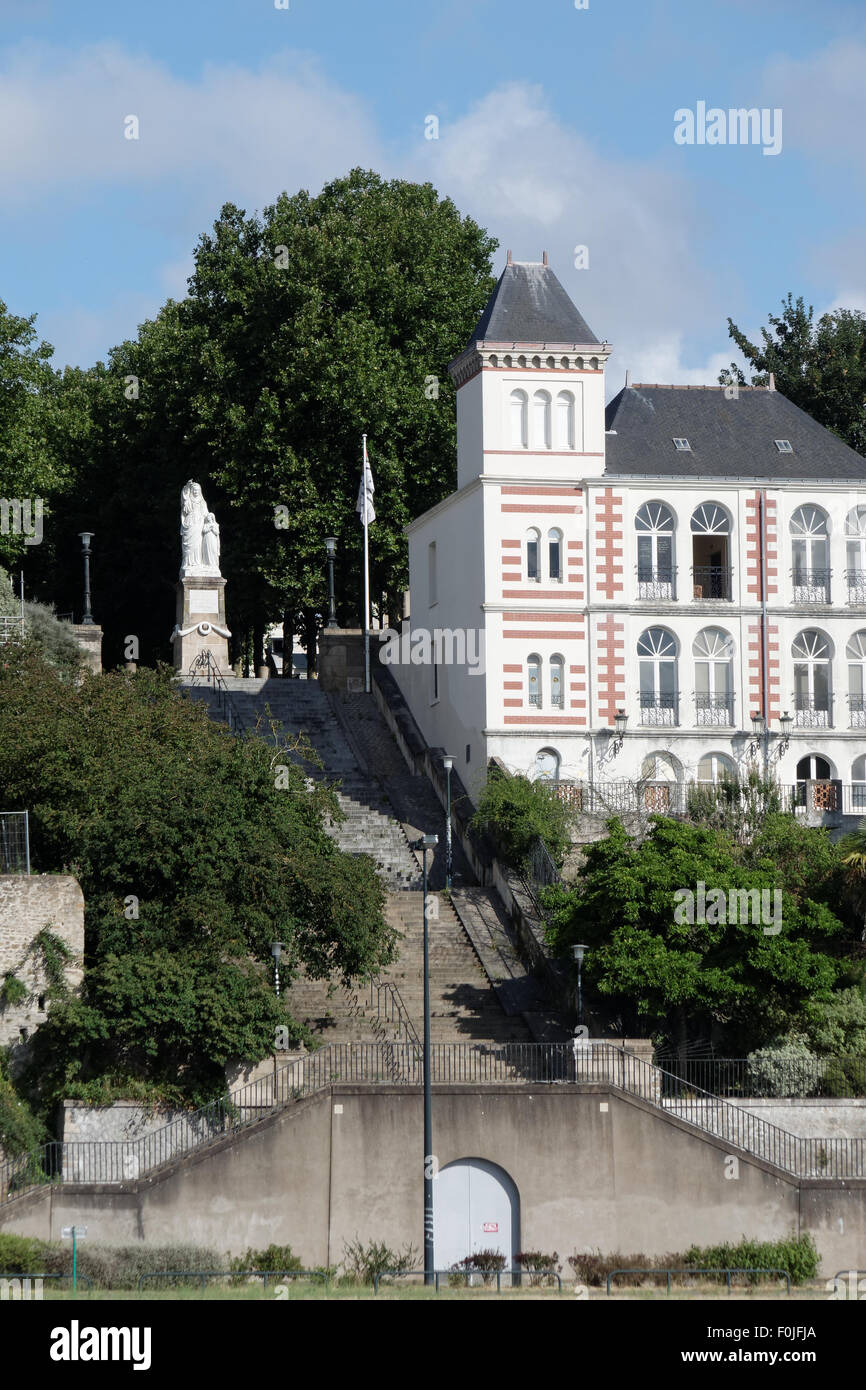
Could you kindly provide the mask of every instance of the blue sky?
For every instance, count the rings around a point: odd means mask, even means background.
[[[38,329],[57,348],[56,361],[89,365],[185,287],[195,243],[226,201],[260,209],[282,190],[312,189],[359,163],[389,176],[428,179],[492,232],[518,259],[539,260],[543,249],[594,330],[614,344],[609,387],[616,390],[629,366],[636,381],[710,382],[730,356],[726,315],[754,333],[790,288],[822,311],[836,305],[866,309],[866,167],[861,148],[866,119],[866,6],[823,0],[729,0],[715,7],[684,0],[593,0],[579,11],[572,0],[365,0],[291,0],[287,11],[266,0],[156,0],[134,6],[111,0],[0,0],[0,296],[16,313],[38,313]],[[757,146],[676,145],[674,111],[706,106],[781,108],[782,153],[769,157]],[[124,140],[123,121],[131,113],[140,119],[140,140]],[[574,246],[589,247],[589,269],[574,268]],[[425,116],[439,119],[439,140],[424,140]]]

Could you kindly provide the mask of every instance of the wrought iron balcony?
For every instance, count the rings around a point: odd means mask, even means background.
[[[638,565],[637,570],[637,599],[669,601],[676,599],[676,567],[669,566],[653,567]]]
[[[862,695],[849,695],[850,728],[862,728],[866,727],[866,696]]]
[[[795,727],[802,728],[827,728],[832,727],[832,697],[828,695],[814,696],[808,696],[795,694],[793,698],[795,710]]]
[[[848,590],[848,604],[866,606],[866,569],[847,569],[845,574]]]
[[[730,601],[732,597],[732,567],[726,566],[703,565],[692,567],[693,585],[693,596],[695,600],[713,600]]]
[[[649,694],[643,691],[639,693],[640,709],[640,721],[642,725],[655,727],[678,726],[678,696],[674,694]]]
[[[723,695],[695,694],[696,720],[698,726],[733,727],[734,722],[733,694]]]
[[[828,569],[808,569],[796,567],[791,570],[794,603],[817,604],[826,604],[830,602],[830,583],[832,570]]]

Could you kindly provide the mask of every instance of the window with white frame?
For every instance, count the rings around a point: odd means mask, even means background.
[[[512,448],[528,448],[528,399],[526,391],[521,389],[514,389],[510,395],[511,437]]]
[[[734,780],[736,776],[735,766],[732,759],[727,755],[719,753],[710,753],[703,756],[698,763],[697,774],[697,783],[702,784],[714,785],[720,782]]]
[[[637,533],[637,573],[639,598],[674,598],[674,539],[675,523],[672,511],[666,504],[659,502],[648,502],[641,506],[635,517],[635,529]]]
[[[850,603],[866,604],[866,506],[858,506],[848,512],[845,525],[846,542],[848,599]]]
[[[729,726],[733,724],[733,665],[734,645],[730,634],[718,627],[709,627],[701,630],[694,639],[692,650],[695,661],[695,693],[697,724],[702,725]]]
[[[850,725],[853,729],[866,727],[866,630],[859,630],[852,635],[846,646],[846,655],[848,662],[848,693],[850,717]]]
[[[539,390],[534,393],[532,402],[533,410],[532,445],[534,449],[549,449],[551,445],[551,397],[549,392],[545,390]]]
[[[526,562],[525,567],[527,580],[535,582],[541,582],[541,575],[540,552],[541,548],[540,533],[537,528],[530,528],[526,536]]]
[[[564,688],[565,665],[563,655],[555,654],[550,657],[550,691],[552,708],[563,709],[565,703]]]
[[[795,721],[798,727],[829,727],[831,722],[831,697],[832,644],[826,634],[816,629],[807,629],[796,635],[791,648],[794,665],[794,689]]]
[[[563,539],[562,532],[556,528],[551,528],[548,532],[548,578],[554,582],[561,582],[563,578]]]
[[[533,653],[527,659],[527,701],[529,705],[538,708],[542,708],[542,688],[541,684],[542,672],[542,660],[539,654]]]
[[[813,504],[805,504],[794,511],[790,523],[790,530],[792,550],[792,577],[795,602],[827,602],[829,598],[829,526],[827,514],[819,507]]]
[[[637,654],[639,667],[641,722],[648,725],[675,725],[677,721],[677,643],[672,634],[662,627],[650,627],[642,633],[637,644]]]
[[[555,427],[555,447],[559,450],[573,450],[575,446],[575,402],[573,393],[569,391],[560,391],[556,398]]]

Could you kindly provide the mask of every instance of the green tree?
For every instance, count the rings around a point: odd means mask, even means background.
[[[371,859],[344,855],[323,828],[323,817],[339,813],[332,790],[308,780],[290,755],[256,739],[240,739],[209,720],[203,706],[177,694],[166,670],[86,676],[73,687],[32,651],[11,649],[0,671],[0,775],[5,809],[29,809],[33,866],[41,872],[72,872],[81,884],[86,902],[84,990],[79,999],[60,992],[35,1040],[34,1078],[44,1098],[55,1097],[69,1081],[144,1079],[194,1099],[223,1085],[223,1067],[230,1058],[257,1060],[272,1050],[276,1025],[293,1023],[273,993],[270,945],[276,939],[286,944],[286,981],[302,968],[314,976],[352,978],[374,971],[389,959],[394,938],[382,915],[384,893]]]
[[[533,780],[521,775],[505,776],[498,772],[490,776],[479,798],[476,812],[471,823],[474,829],[490,835],[506,863],[521,872],[528,867],[530,853],[540,837],[557,869],[561,868],[571,844],[571,813],[542,779]]]
[[[790,292],[782,303],[781,315],[768,315],[770,328],[761,328],[761,344],[754,343],[728,318],[729,334],[753,369],[751,385],[767,385],[770,373],[774,373],[776,389],[859,452],[866,452],[866,315],[860,311],[841,309],[823,315],[815,323],[813,306],[806,308],[802,295],[795,300]],[[745,382],[743,371],[734,362],[718,378],[722,383]]]
[[[758,856],[745,860],[741,847],[725,832],[653,815],[649,834],[641,842],[628,835],[619,819],[610,821],[608,837],[586,847],[586,862],[578,881],[569,891],[550,891],[552,945],[567,958],[572,942],[583,941],[590,947],[583,968],[588,983],[626,1028],[660,1032],[679,1049],[713,1032],[728,1048],[747,1048],[787,1030],[813,1000],[828,999],[840,969],[831,952],[845,928],[824,902],[812,900],[794,879]],[[762,923],[725,920],[747,914],[705,910],[706,921],[688,919],[679,890],[697,893],[699,884],[724,893],[726,908],[731,890],[782,890],[781,931],[767,934]]]

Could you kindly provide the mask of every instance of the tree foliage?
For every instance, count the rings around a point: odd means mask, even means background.
[[[527,868],[531,851],[540,837],[557,868],[561,868],[571,843],[571,815],[567,807],[553,795],[549,786],[540,779],[533,780],[521,775],[507,776],[495,772],[489,778],[479,798],[476,812],[471,823],[473,828],[490,834],[505,862],[521,872]]]
[[[82,996],[55,998],[48,1022],[36,1033],[34,1074],[44,1093],[61,1091],[66,1080],[145,1078],[192,1099],[222,1085],[224,1065],[231,1059],[257,1060],[272,1050],[276,1026],[292,1022],[273,993],[270,943],[285,943],[284,975],[287,980],[302,967],[313,976],[338,975],[348,980],[376,969],[390,957],[393,937],[382,916],[384,893],[370,858],[344,855],[323,828],[323,817],[340,813],[330,789],[307,781],[299,765],[275,776],[273,751],[260,739],[240,739],[209,720],[203,706],[176,693],[167,670],[87,676],[72,687],[31,650],[11,650],[0,674],[0,776],[6,809],[29,809],[34,868],[75,874],[85,895],[85,980]]]

